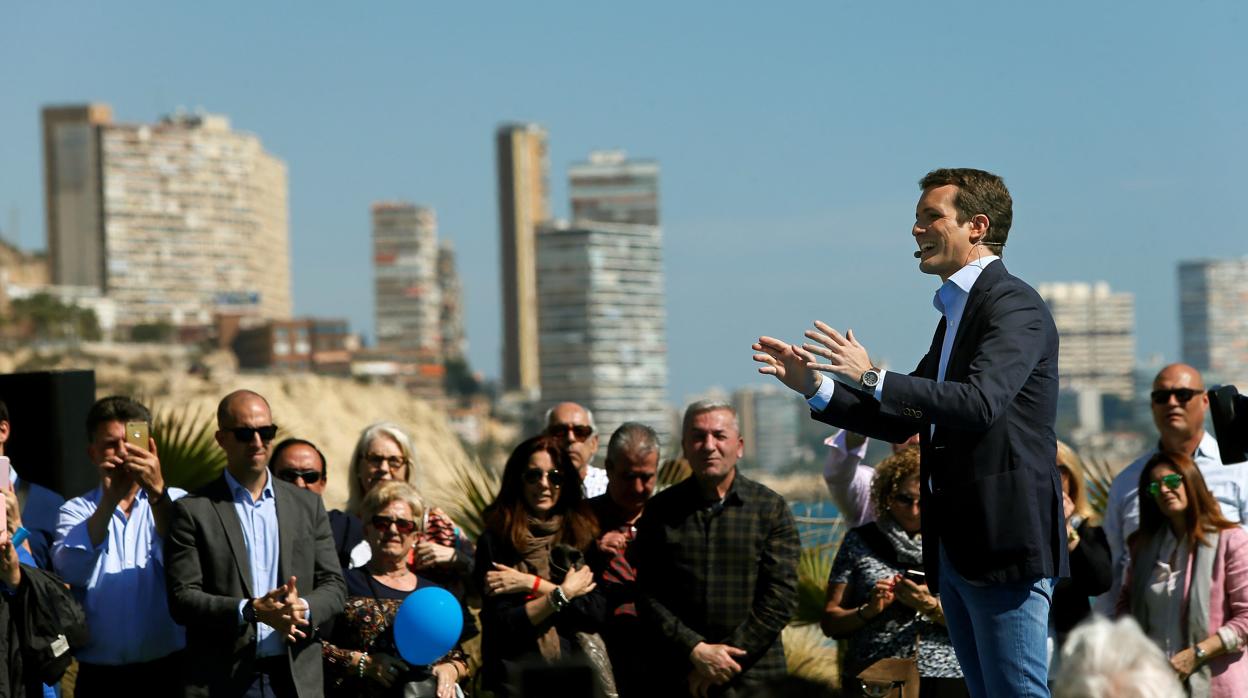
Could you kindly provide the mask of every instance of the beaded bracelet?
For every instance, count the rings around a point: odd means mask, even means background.
[[[357,675],[359,679],[364,679],[365,661],[368,657],[368,652],[361,652],[361,654],[357,664]]]

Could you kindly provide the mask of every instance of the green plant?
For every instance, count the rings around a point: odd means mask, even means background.
[[[782,641],[784,646],[787,669],[789,674],[833,688],[839,686],[839,669],[836,646],[824,637],[819,627],[814,625],[790,625],[782,631]]]
[[[226,464],[226,456],[214,439],[216,429],[215,416],[192,410],[188,405],[179,408],[159,409],[153,408],[152,435],[156,442],[163,476],[168,486],[173,486],[192,491],[210,482],[221,474]]]
[[[789,624],[794,625],[807,625],[820,622],[825,605],[827,583],[831,570],[836,546],[827,545],[802,548],[798,563],[797,590],[797,609]]]
[[[499,475],[476,458],[452,461],[449,466],[451,484],[442,490],[438,499],[452,518],[470,539],[476,540],[484,530],[484,515],[486,507],[493,501],[499,489],[500,481]]]

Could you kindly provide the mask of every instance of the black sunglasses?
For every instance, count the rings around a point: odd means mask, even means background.
[[[1185,388],[1165,390],[1154,390],[1150,393],[1153,404],[1162,405],[1168,404],[1171,396],[1174,396],[1180,404],[1184,404],[1204,391]]]
[[[294,483],[301,478],[307,484],[317,484],[321,479],[322,473],[318,471],[302,471],[288,469],[275,473],[276,477],[287,482]]]
[[[265,426],[257,427],[236,427],[223,430],[229,432],[233,435],[235,439],[242,443],[250,443],[254,438],[256,434],[260,435],[262,441],[267,443],[274,439],[278,430],[278,426],[270,424]]]
[[[525,483],[531,485],[537,484],[545,477],[551,488],[558,488],[563,484],[564,478],[559,472],[554,470],[548,471],[544,471],[538,468],[530,468],[525,471],[522,476]]]
[[[398,533],[405,535],[410,533],[415,530],[416,526],[415,522],[411,520],[394,518],[380,515],[376,515],[371,518],[370,522],[375,529],[379,531],[385,531],[393,524]]]
[[[576,441],[584,441],[594,434],[593,426],[585,425],[562,424],[549,426],[546,434],[557,437],[563,437],[570,431]]]
[[[893,496],[893,500],[904,507],[911,507],[917,504],[920,504],[920,499],[906,494],[898,493]]]

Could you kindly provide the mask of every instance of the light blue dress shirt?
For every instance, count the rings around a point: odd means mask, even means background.
[[[46,542],[41,554],[45,559],[36,559],[36,566],[50,568],[50,550],[46,549],[54,540],[60,507],[65,503],[65,499],[54,491],[34,483],[26,483],[28,487],[21,513],[23,526],[33,533],[42,533]],[[10,483],[15,492],[24,482],[15,467],[10,464]]]
[[[937,291],[933,299],[933,305],[946,319],[946,329],[943,340],[938,365],[937,382],[943,382],[952,347],[958,330],[970,291],[982,272],[991,263],[1000,259],[998,255],[988,255],[971,262],[950,276]],[[835,385],[835,380],[823,380],[814,396],[808,399],[808,404],[816,411],[824,411],[831,398]],[[888,371],[880,370],[880,379],[874,391],[874,395],[877,400],[881,399]],[[858,389],[858,384],[847,384]],[[840,377],[833,375],[836,380],[844,380]]]
[[[142,489],[136,496],[128,518],[119,507],[112,514],[105,539],[97,547],[91,543],[87,520],[96,512],[102,496],[102,486],[87,494],[67,501],[60,509],[52,555],[54,569],[71,588],[83,607],[91,634],[90,643],[74,655],[82,662],[105,665],[117,665],[147,662],[162,658],[186,646],[184,629],[173,621],[168,610],[163,553],[163,540],[156,531],[153,507]],[[169,497],[175,500],[187,494],[182,489],[168,488]]]
[[[275,498],[272,479],[266,471],[266,481],[258,501],[253,499],[251,493],[226,470],[225,479],[231,492],[247,548],[250,570],[251,591],[255,597],[261,597],[278,586],[279,532]],[[257,657],[277,656],[285,653],[284,640],[271,626],[257,622]],[[239,618],[242,623],[242,610],[246,603],[245,599],[239,604]]]

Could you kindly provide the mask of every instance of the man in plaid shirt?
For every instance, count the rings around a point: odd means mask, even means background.
[[[637,570],[639,616],[648,628],[662,638],[654,646],[654,695],[741,696],[754,695],[759,687],[787,675],[781,633],[796,608],[796,583],[800,541],[791,512],[781,496],[738,473],[735,465],[744,452],[735,410],[727,403],[704,401],[689,406],[683,421],[682,445],[694,476],[656,495],[648,502],[629,553]]]

